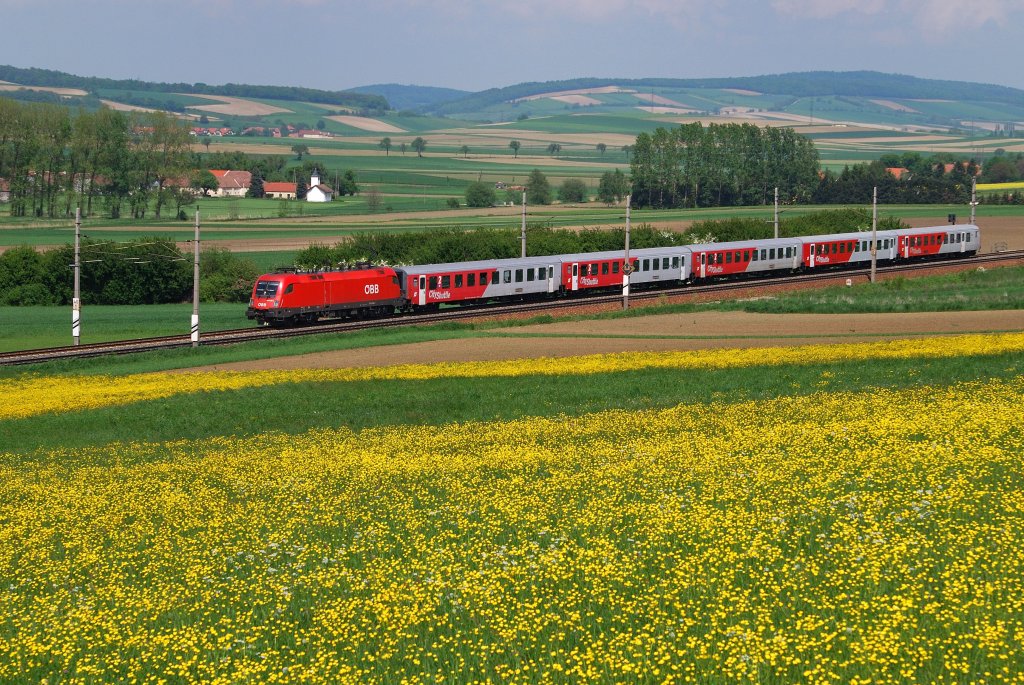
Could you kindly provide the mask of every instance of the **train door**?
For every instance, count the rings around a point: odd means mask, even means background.
[[[809,252],[808,265],[811,269],[815,267],[816,259],[816,250],[817,246],[813,243],[809,245]]]
[[[707,257],[706,253],[700,253],[700,267],[699,272],[702,279],[706,277],[706,265]]]
[[[910,238],[907,236],[900,236],[899,241],[899,248],[903,258],[908,259],[910,256]]]
[[[554,265],[547,265],[547,292],[552,294],[555,290],[554,280],[554,271],[555,273]]]
[[[426,305],[427,292],[426,285],[426,276],[420,275],[418,278],[418,304],[422,306],[422,305]]]
[[[579,264],[574,262],[571,266],[571,291],[578,291]]]
[[[960,252],[962,253],[966,252],[968,237],[969,239],[969,234],[967,233],[960,235],[961,239],[959,243],[960,247]]]

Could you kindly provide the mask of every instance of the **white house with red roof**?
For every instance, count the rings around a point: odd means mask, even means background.
[[[217,191],[213,194],[217,197],[244,197],[247,193],[251,185],[251,172],[247,171],[219,170],[209,170],[217,180],[219,185]]]
[[[319,171],[315,171],[311,176],[310,186],[307,191],[306,198],[306,202],[331,202],[333,199],[334,191],[330,186],[320,183]]]
[[[272,199],[295,199],[297,195],[297,184],[289,182],[265,182],[264,187],[265,197]]]

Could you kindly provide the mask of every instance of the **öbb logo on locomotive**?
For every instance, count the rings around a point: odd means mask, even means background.
[[[912,260],[948,259],[972,256],[980,250],[980,230],[973,224],[949,225],[876,231],[873,244],[870,231],[631,250],[628,264],[623,250],[396,267],[375,266],[335,271],[268,273],[256,279],[246,316],[261,323],[282,325],[313,322],[321,318],[375,317],[434,310],[440,306],[577,296],[618,291],[624,283],[618,277],[624,274],[629,285],[637,289],[675,286],[760,276],[783,276],[824,269],[868,267],[874,252],[880,265]]]

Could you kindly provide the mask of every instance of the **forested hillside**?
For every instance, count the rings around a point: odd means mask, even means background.
[[[58,71],[34,68],[19,68],[0,64],[0,80],[23,85],[82,89],[91,93],[103,90],[145,91],[159,93],[182,93],[311,102],[336,105],[361,109],[385,111],[391,107],[383,96],[367,93],[344,91],[326,91],[308,88],[285,86],[227,84],[218,86],[201,83],[157,83],[133,79],[121,80],[78,76]]]

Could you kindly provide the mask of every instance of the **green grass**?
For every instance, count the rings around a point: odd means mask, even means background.
[[[188,335],[191,327],[192,303],[187,304],[120,306],[104,305],[83,305],[81,312],[81,342],[85,344],[135,338],[171,335]],[[70,307],[38,307],[0,307],[0,351],[8,351],[72,345]],[[245,304],[205,303],[200,305],[201,329],[207,331],[222,330],[245,327],[253,323],[245,320]]]
[[[297,383],[231,391],[182,395],[117,407],[0,421],[5,450],[18,454],[57,448],[78,449],[118,442],[174,441],[186,435],[194,439],[222,435],[243,436],[269,432],[300,433],[316,427],[343,426],[356,430],[379,425],[440,425],[454,422],[513,419],[526,416],[578,415],[614,408],[637,410],[713,400],[728,402],[808,394],[819,391],[823,373],[829,372],[829,390],[834,392],[947,384],[985,378],[1012,379],[1024,370],[1024,352],[994,356],[973,356],[950,359],[883,360],[700,371],[654,369],[581,378],[574,375],[396,381]]]

